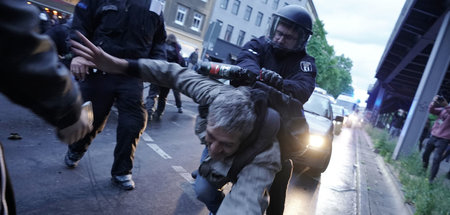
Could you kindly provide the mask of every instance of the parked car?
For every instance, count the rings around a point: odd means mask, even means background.
[[[300,156],[294,158],[294,167],[297,169],[303,167],[310,167],[309,172],[314,175],[318,175],[327,169],[331,157],[332,149],[332,142],[334,137],[333,132],[334,128],[333,121],[333,113],[330,98],[325,94],[315,91],[304,105],[305,117],[309,127],[309,142],[308,142],[304,152],[302,152]]]

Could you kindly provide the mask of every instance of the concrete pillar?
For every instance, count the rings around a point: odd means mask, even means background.
[[[385,91],[383,87],[380,82],[380,88],[378,91],[377,96],[375,99],[375,101],[372,108],[372,116],[370,117],[370,121],[374,127],[375,126],[376,126],[378,121],[381,104],[383,103],[384,94],[384,90]]]
[[[392,157],[395,160],[402,156],[407,156],[412,153],[418,141],[424,127],[428,114],[428,107],[433,97],[437,94],[449,66],[450,58],[450,27],[449,23],[450,15],[450,11],[447,11],[444,18],[425,69],[417,90],[409,112]]]
[[[372,111],[371,121],[374,126],[377,126],[377,124],[379,120],[379,111],[382,104],[382,103],[384,96],[385,90],[380,82],[380,89],[379,89],[373,106]]]

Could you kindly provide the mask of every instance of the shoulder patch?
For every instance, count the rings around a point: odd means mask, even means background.
[[[311,62],[305,61],[301,61],[300,63],[300,67],[301,71],[306,72],[312,72],[313,70]]]

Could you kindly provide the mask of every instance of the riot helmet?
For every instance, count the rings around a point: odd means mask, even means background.
[[[298,5],[287,5],[276,12],[272,16],[272,21],[271,25],[269,29],[269,38],[271,42],[272,46],[280,51],[289,52],[295,52],[304,50],[306,44],[309,38],[312,34],[312,21],[311,17],[307,11],[302,7]]]

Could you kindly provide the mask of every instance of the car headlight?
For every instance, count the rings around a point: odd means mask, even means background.
[[[316,148],[322,148],[325,143],[325,138],[323,136],[315,134],[310,134],[309,137],[309,147]]]

